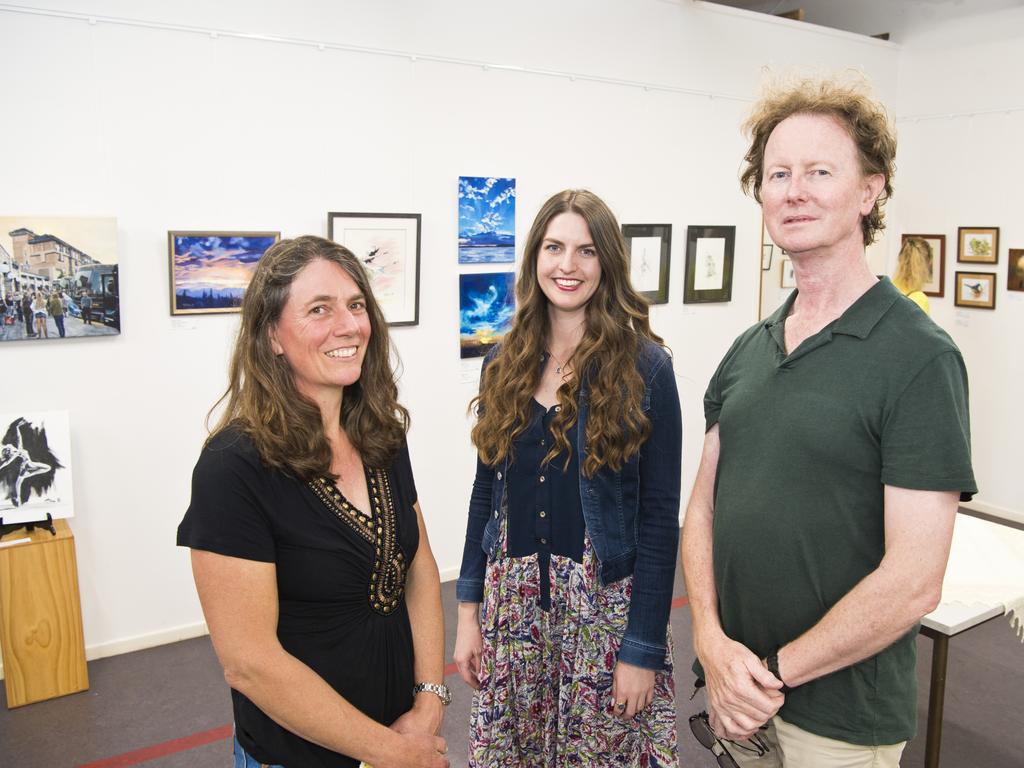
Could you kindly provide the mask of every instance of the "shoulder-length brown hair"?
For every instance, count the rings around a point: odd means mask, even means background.
[[[226,399],[227,404],[211,436],[232,425],[242,429],[254,442],[264,464],[299,478],[331,477],[332,450],[323,428],[320,407],[297,391],[288,362],[271,349],[270,335],[289,297],[291,284],[303,269],[318,258],[337,264],[352,278],[365,298],[371,331],[358,382],[345,387],[340,424],[367,466],[385,467],[399,448],[410,423],[407,410],[397,402],[397,387],[387,326],[360,261],[345,247],[320,237],[305,236],[276,243],[261,257],[243,299],[240,326],[229,365],[229,385],[208,416]]]
[[[551,423],[555,441],[544,461],[552,461],[562,453],[569,461],[567,432],[577,424],[581,377],[587,377],[589,389],[589,412],[586,431],[587,456],[581,471],[589,478],[603,466],[618,470],[627,459],[636,454],[650,433],[650,423],[642,408],[644,382],[636,367],[643,339],[662,342],[650,329],[647,302],[631,285],[625,243],[614,215],[600,198],[586,190],[566,190],[551,197],[540,209],[528,235],[516,288],[517,310],[513,325],[486,369],[479,394],[473,401],[479,417],[471,436],[483,462],[492,466],[511,456],[513,441],[528,426],[530,401],[539,385],[542,355],[547,351],[550,330],[547,300],[537,280],[537,261],[542,242],[552,218],[569,211],[581,215],[587,223],[601,268],[600,284],[586,306],[583,338],[567,362],[577,374],[558,390],[559,411]]]

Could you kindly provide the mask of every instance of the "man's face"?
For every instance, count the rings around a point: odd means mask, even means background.
[[[761,193],[765,223],[773,241],[791,254],[819,253],[826,256],[836,248],[863,247],[861,220],[871,211],[885,180],[881,174],[863,176],[854,142],[837,120],[829,116],[797,113],[778,124],[766,142]]]

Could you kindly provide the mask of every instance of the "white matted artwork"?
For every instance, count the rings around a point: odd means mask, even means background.
[[[785,288],[795,288],[797,285],[792,259],[783,259],[781,262],[781,274],[780,287]]]
[[[662,245],[662,238],[657,236],[630,237],[630,267],[632,284],[638,292],[657,291],[659,287],[660,268]]]
[[[47,514],[54,519],[73,517],[73,505],[69,419],[66,411],[49,411],[0,414],[0,517],[5,525],[28,523],[47,519]]]
[[[710,238],[697,238],[696,245],[696,257],[694,279],[694,289],[698,291],[707,290],[719,290],[723,287],[724,277],[726,242],[725,238],[712,237]]]

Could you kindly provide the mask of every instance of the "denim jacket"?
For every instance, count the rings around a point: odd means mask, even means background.
[[[627,626],[619,654],[622,661],[649,669],[662,669],[666,654],[666,632],[671,606],[679,533],[680,475],[682,427],[679,400],[671,358],[664,349],[648,340],[643,340],[637,366],[645,385],[642,407],[651,422],[651,433],[639,451],[616,472],[604,466],[590,479],[579,473],[581,501],[586,527],[599,561],[601,584],[608,584],[633,575],[633,586]],[[482,602],[486,559],[498,556],[499,517],[502,513],[508,462],[507,458],[492,468],[479,459],[470,502],[468,524],[461,570],[456,590],[459,602]],[[577,431],[578,464],[582,469],[587,453],[585,437],[588,414],[589,386],[585,376],[579,391]],[[493,357],[494,350],[484,362],[484,367]]]

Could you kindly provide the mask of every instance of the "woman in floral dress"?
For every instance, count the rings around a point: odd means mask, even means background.
[[[625,244],[614,216],[600,199],[586,190],[567,190],[550,198],[540,210],[528,236],[516,290],[518,310],[511,332],[484,360],[473,440],[479,454],[457,595],[460,602],[455,658],[464,681],[476,690],[472,707],[469,764],[475,768],[557,768],[574,765],[664,767],[677,765],[670,612],[678,531],[681,436],[680,408],[671,359],[649,326],[647,302],[632,288]]]

